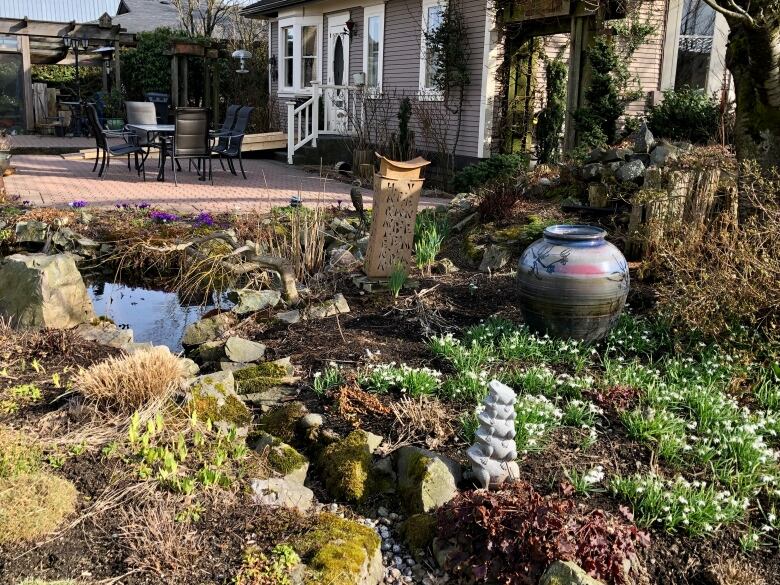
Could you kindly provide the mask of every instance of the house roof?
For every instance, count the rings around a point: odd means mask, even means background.
[[[126,9],[111,19],[114,24],[118,24],[132,34],[149,31],[162,27],[177,29],[181,26],[177,10],[169,0],[123,0]]]
[[[86,23],[96,21],[105,13],[113,18],[119,11],[123,0],[0,0],[0,15],[4,18],[15,18],[22,19],[26,17],[31,20],[58,22],[71,22]]]
[[[277,16],[279,9],[285,7],[304,3],[308,0],[260,0],[243,9],[242,14],[246,17],[252,18],[273,17]]]

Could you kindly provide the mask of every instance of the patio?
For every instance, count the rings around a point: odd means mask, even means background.
[[[179,187],[171,180],[164,183],[155,181],[156,163],[153,159],[148,162],[146,183],[134,172],[128,172],[125,158],[116,159],[111,163],[108,175],[103,181],[92,170],[94,159],[75,160],[53,155],[18,155],[13,158],[16,174],[4,178],[7,193],[36,205],[65,206],[76,200],[84,200],[92,207],[112,207],[119,203],[148,203],[158,208],[182,211],[198,210],[217,211],[234,211],[267,210],[272,207],[288,205],[291,197],[298,194],[306,205],[350,205],[350,185],[332,178],[321,178],[316,174],[275,161],[266,159],[250,159],[244,161],[248,180],[223,171],[215,160],[214,184],[199,182],[196,171],[179,173]],[[366,205],[370,204],[371,189],[364,189]],[[429,199],[422,202],[424,206],[436,204],[437,200]]]

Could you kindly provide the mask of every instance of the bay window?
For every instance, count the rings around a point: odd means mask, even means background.
[[[279,62],[282,69],[280,77],[281,81],[279,91],[291,93],[304,93],[310,90],[313,81],[320,81],[320,74],[318,65],[321,48],[321,35],[322,17],[296,17],[279,20]]]

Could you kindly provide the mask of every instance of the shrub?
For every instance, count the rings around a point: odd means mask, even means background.
[[[514,180],[506,178],[502,181],[489,184],[481,192],[481,198],[479,206],[479,210],[481,217],[484,221],[495,221],[507,219],[512,216],[514,204],[521,198],[522,192],[522,188],[516,185]]]
[[[524,155],[516,154],[497,155],[483,161],[468,166],[457,173],[453,180],[453,186],[459,192],[471,192],[476,188],[491,183],[511,179],[518,175],[528,162]]]
[[[124,412],[134,410],[155,399],[164,397],[182,381],[186,374],[185,367],[182,360],[170,353],[166,348],[158,347],[140,351],[118,358],[112,357],[85,370],[80,371],[75,380],[75,385],[86,398]]]
[[[556,58],[546,64],[546,105],[539,115],[536,133],[537,137],[537,155],[539,164],[558,163],[560,140],[566,113],[566,93],[567,65],[562,59]]]
[[[3,528],[0,532],[0,545],[31,540],[52,532],[66,516],[74,512],[77,493],[72,483],[45,472],[18,475],[11,478],[0,479],[0,524]]]
[[[438,512],[438,531],[440,537],[457,540],[459,554],[448,560],[447,571],[478,582],[535,583],[547,566],[555,560],[573,560],[594,577],[609,582],[621,583],[632,582],[641,572],[637,551],[640,546],[648,544],[649,538],[635,526],[622,521],[601,510],[580,513],[573,500],[541,495],[525,482],[517,482],[509,489],[496,492],[475,491],[463,492]]]
[[[707,143],[716,138],[719,126],[719,108],[717,102],[705,94],[703,90],[685,88],[681,90],[668,90],[663,92],[664,99],[660,104],[651,108],[648,117],[648,126],[656,136],[673,140],[683,140],[695,143]]]

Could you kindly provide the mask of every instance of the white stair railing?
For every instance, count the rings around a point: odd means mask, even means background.
[[[288,164],[293,164],[294,154],[297,150],[309,143],[316,147],[319,130],[319,107],[321,92],[319,83],[314,82],[312,86],[312,96],[297,107],[295,102],[287,101],[288,146],[287,153]]]

